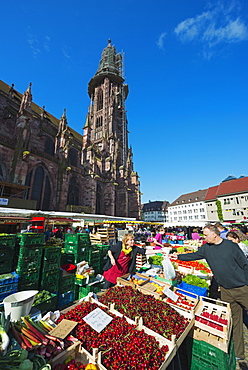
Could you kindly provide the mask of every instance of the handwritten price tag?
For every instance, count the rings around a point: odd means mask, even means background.
[[[176,294],[167,287],[165,287],[163,291],[164,294],[175,302],[178,300],[178,295]]]
[[[95,330],[99,333],[112,321],[112,317],[110,316],[98,307],[82,319],[88,324]]]

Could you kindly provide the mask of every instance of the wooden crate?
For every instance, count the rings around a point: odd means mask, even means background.
[[[130,286],[134,288],[135,288],[139,286],[143,285],[149,282],[149,277],[143,275],[136,272],[134,276],[136,276],[142,280],[142,281],[141,285],[136,284],[130,280],[132,274],[127,274],[123,275],[122,277],[118,277],[117,280],[117,285],[124,285]]]
[[[227,353],[228,353],[229,347],[230,338],[226,339],[222,338],[218,336],[214,335],[208,331],[202,329],[195,326],[194,326],[189,334],[195,339],[203,341],[208,343]]]
[[[209,332],[214,335],[224,339],[229,339],[231,335],[232,325],[232,318],[231,313],[230,304],[219,300],[215,300],[210,298],[204,297],[200,297],[200,300],[196,309],[195,314],[196,321],[195,322],[196,327],[200,327],[199,328]],[[204,311],[210,315],[216,315],[220,318],[227,320],[226,324],[218,321],[209,317],[204,316]],[[208,325],[211,323],[214,325],[219,325],[222,329],[222,331]],[[198,321],[201,320],[207,320],[208,324]]]
[[[93,349],[93,355],[92,355],[81,346],[81,342],[79,341],[72,344],[72,345],[52,359],[49,362],[49,363],[53,369],[57,364],[65,364],[68,359],[69,358],[74,359],[81,362],[85,365],[89,363],[96,364],[97,364],[98,357],[98,353],[97,349]]]
[[[166,296],[165,295],[164,293],[161,294],[157,292],[157,287],[152,284],[153,283],[157,284],[164,288],[167,287],[167,288],[171,288],[171,285],[169,284],[157,281],[154,279],[150,278],[150,281],[142,286],[137,287],[138,290],[144,294],[151,295],[152,295],[157,299],[162,299]]]
[[[167,297],[163,300],[171,306],[171,307],[180,309],[180,311],[185,311],[189,312],[194,313],[199,302],[198,295],[192,293],[192,297],[186,294],[187,292],[183,290],[181,288],[180,290],[180,294],[182,294],[184,300],[192,306],[190,308],[186,303],[185,307],[184,305],[178,305],[180,304],[176,301],[177,302],[171,302],[168,297]],[[173,290],[177,295],[177,288],[174,288]],[[185,294],[183,293],[185,292]]]

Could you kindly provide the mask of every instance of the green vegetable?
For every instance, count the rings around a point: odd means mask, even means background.
[[[202,279],[194,275],[187,275],[186,277],[182,279],[182,281],[190,285],[198,286],[203,288],[207,288],[208,290],[209,286],[205,280],[206,279]]]
[[[161,256],[156,255],[154,256],[150,256],[148,260],[150,264],[159,265],[163,266],[162,265],[163,257]]]
[[[32,362],[28,359],[25,360],[19,365],[18,370],[33,370],[33,362]]]

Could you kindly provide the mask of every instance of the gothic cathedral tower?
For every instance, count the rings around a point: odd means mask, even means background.
[[[84,133],[82,147],[82,164],[94,180],[95,186],[95,213],[127,217],[133,217],[140,218],[140,186],[138,174],[133,170],[132,149],[128,147],[128,143],[127,120],[125,107],[125,103],[128,93],[128,88],[123,77],[123,54],[117,53],[115,47],[111,45],[111,40],[108,40],[108,46],[103,50],[102,55],[98,69],[95,75],[90,81],[88,85],[88,92],[90,99],[90,104],[84,128]]]

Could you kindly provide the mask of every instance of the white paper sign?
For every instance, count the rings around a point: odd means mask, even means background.
[[[8,205],[8,203],[9,199],[4,198],[0,198],[0,205]]]
[[[179,297],[178,296],[177,294],[176,294],[167,287],[165,287],[163,291],[163,293],[175,302],[177,301]]]
[[[111,322],[113,318],[106,313],[98,307],[82,319],[88,324],[95,330],[99,333]]]

